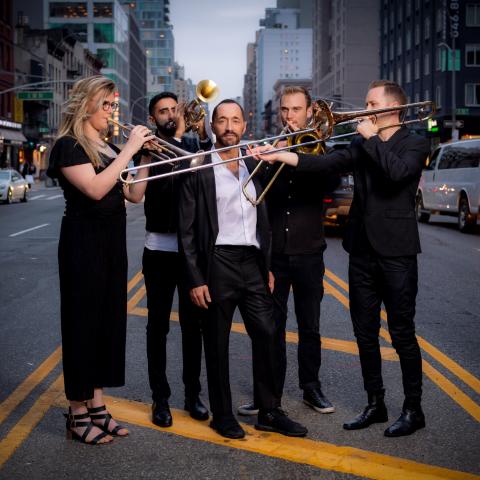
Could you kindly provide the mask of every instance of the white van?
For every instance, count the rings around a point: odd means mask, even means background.
[[[431,214],[443,214],[457,216],[459,229],[463,232],[470,232],[476,224],[479,216],[480,192],[480,139],[464,140],[441,145],[431,155],[429,164],[423,172],[418,188],[416,205],[417,217],[420,222],[427,222]]]

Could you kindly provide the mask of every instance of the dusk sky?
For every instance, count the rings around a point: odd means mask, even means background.
[[[220,89],[219,99],[234,97],[242,95],[243,83],[243,77],[246,72],[246,51],[247,43],[255,41],[255,31],[259,29],[259,20],[264,17],[265,7],[276,7],[276,0],[225,0],[221,1],[205,0],[172,0],[170,20],[173,26],[175,42],[175,60],[185,67],[185,76],[192,79],[195,83],[203,79],[212,79],[219,85]]]

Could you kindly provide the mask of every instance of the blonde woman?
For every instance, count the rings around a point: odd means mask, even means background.
[[[70,404],[66,425],[68,436],[87,444],[102,444],[111,442],[114,436],[127,436],[128,430],[118,425],[108,412],[103,402],[103,388],[124,386],[125,358],[127,277],[126,214],[124,199],[139,201],[144,193],[119,183],[119,175],[134,155],[153,137],[145,126],[136,126],[132,131],[128,141],[121,151],[113,145],[103,141],[112,112],[119,107],[114,101],[115,83],[104,76],[94,76],[80,80],[73,86],[50,158],[49,175],[58,178],[64,193],[66,205],[61,227],[58,252],[61,302],[61,325],[65,392]],[[141,169],[139,175],[147,175],[147,169]]]

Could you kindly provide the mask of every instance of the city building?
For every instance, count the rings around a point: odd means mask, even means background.
[[[147,60],[147,92],[149,96],[166,90],[169,91],[174,91],[174,44],[173,29],[169,17],[169,0],[141,0],[143,1],[131,2],[134,7],[137,20],[140,30],[140,34],[141,42],[146,52]]]
[[[248,138],[254,138],[257,129],[256,120],[257,120],[256,113],[257,109],[256,100],[256,43],[249,43],[247,46],[247,71],[244,76],[243,99],[243,106],[247,120],[247,124],[245,136]]]
[[[436,102],[437,110],[434,120],[427,126],[425,122],[415,125],[416,129],[424,132],[428,129],[435,142],[461,137],[480,134],[480,39],[480,0],[469,0],[465,2],[457,2],[442,0],[421,1],[417,0],[382,0],[380,16],[381,28],[381,65],[380,76],[395,80],[403,86],[411,103],[430,99]],[[454,116],[457,128],[451,129]],[[455,61],[453,61],[453,51],[455,51]]]
[[[310,79],[312,74],[312,30],[311,25],[312,19],[311,14],[312,2],[284,2],[285,5],[293,4],[302,8],[267,8],[264,19],[260,20],[260,26],[265,27],[258,30],[256,45],[256,118],[257,134],[261,134],[265,112],[265,106],[274,96],[273,86],[278,79]],[[302,9],[310,10],[310,15],[302,15]]]
[[[313,60],[312,93],[315,97],[320,97],[336,102],[335,107],[348,109],[363,108],[365,95],[368,86],[371,81],[378,78],[380,72],[379,63],[380,0],[315,0],[313,7]]]
[[[195,92],[195,86],[191,80],[192,79],[185,79],[185,70],[184,66],[182,66],[175,62],[174,65],[174,86],[173,91],[177,96],[179,102],[188,102],[192,100],[196,97]]]

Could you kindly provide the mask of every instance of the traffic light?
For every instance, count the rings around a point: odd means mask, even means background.
[[[428,131],[434,133],[434,132],[438,132],[439,130],[437,122],[437,120],[429,118],[427,122],[428,124]]]

